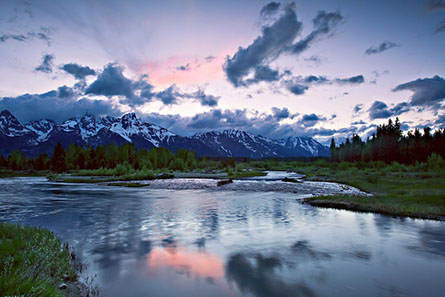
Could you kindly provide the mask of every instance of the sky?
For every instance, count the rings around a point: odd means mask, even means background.
[[[236,1],[202,1],[188,0],[166,1],[66,1],[32,0],[22,1],[0,0],[0,110],[7,109],[23,123],[44,118],[60,122],[71,117],[80,117],[88,113],[98,116],[119,116],[132,111],[146,121],[157,124],[183,136],[213,130],[238,129],[276,139],[292,136],[311,136],[323,143],[329,143],[331,138],[341,141],[355,133],[366,139],[378,125],[399,117],[404,130],[426,127],[445,128],[445,0],[377,0],[373,1],[347,0],[276,2],[252,0]]]

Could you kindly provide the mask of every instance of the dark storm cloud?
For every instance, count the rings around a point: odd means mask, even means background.
[[[413,106],[420,106],[429,107],[438,106],[445,98],[445,79],[437,75],[431,78],[422,78],[399,85],[394,88],[393,91],[397,91],[408,90],[413,92],[409,103]]]
[[[445,9],[445,1],[443,0],[428,0],[427,2],[427,6],[430,10],[434,10]]]
[[[345,19],[338,11],[336,12],[327,13],[324,11],[319,11],[317,15],[313,20],[314,29],[309,35],[292,45],[288,50],[294,54],[298,54],[310,47],[312,43],[321,37],[328,34],[332,33],[335,28]]]
[[[46,73],[51,73],[52,71],[54,56],[55,55],[50,54],[46,54],[42,57],[42,61],[41,64],[34,69],[36,71]]]
[[[278,71],[272,75],[266,77],[270,79],[259,79],[262,70],[272,71],[268,65],[283,53],[299,54],[308,48],[314,42],[323,36],[328,35],[341,23],[344,18],[339,12],[326,13],[325,11],[319,11],[317,15],[313,20],[314,29],[308,36],[294,43],[294,41],[301,31],[302,27],[302,23],[298,21],[295,11],[295,4],[292,3],[284,7],[282,14],[275,22],[268,26],[262,28],[262,34],[256,38],[252,44],[245,48],[240,47],[236,53],[231,57],[227,57],[223,67],[229,81],[236,87],[245,86],[262,81],[275,81],[279,79],[279,75]],[[245,82],[244,78],[254,71],[254,78]]]
[[[380,101],[374,101],[374,102],[368,110],[369,114],[371,120],[382,118],[387,118],[393,116],[397,116],[403,113],[407,112],[411,109],[410,105],[406,102],[403,102],[398,104],[391,108],[388,107],[384,102]]]
[[[385,41],[380,44],[381,45],[376,46],[372,46],[365,51],[366,56],[367,55],[378,54],[395,47],[399,47],[400,45],[396,43],[389,41]]]
[[[261,9],[260,14],[262,17],[266,17],[267,16],[272,15],[278,12],[279,9],[281,4],[276,2],[270,2]]]
[[[0,98],[0,110],[7,109],[16,116],[23,123],[33,120],[44,118],[50,119],[59,122],[67,119],[71,117],[81,117],[87,112],[99,116],[106,116],[104,115],[116,116],[122,113],[119,109],[114,107],[108,100],[92,100],[85,98],[78,99],[79,94],[76,94],[73,89],[63,86],[56,91],[52,91],[42,94],[27,94],[16,97],[6,97]]]
[[[435,31],[435,33],[445,32],[445,21],[442,21],[437,27]]]
[[[87,76],[91,75],[95,75],[96,73],[94,70],[87,66],[82,66],[75,63],[69,63],[62,66],[61,65],[61,69],[68,73],[72,75],[77,79],[83,79]]]
[[[297,20],[294,5],[289,5],[284,9],[284,13],[272,25],[263,27],[261,35],[256,38],[252,44],[245,48],[239,47],[238,51],[231,57],[227,57],[223,67],[229,81],[236,87],[243,85],[243,78],[249,74],[249,72],[260,66],[268,63],[276,58],[285,50],[289,47],[300,32],[303,24]]]
[[[103,71],[92,84],[87,87],[85,94],[91,94],[109,96],[125,96],[128,98],[134,97],[133,90],[133,82],[125,77],[122,72],[123,72],[123,68],[115,64],[110,63],[105,67]]]

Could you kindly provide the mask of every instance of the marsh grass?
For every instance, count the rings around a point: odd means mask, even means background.
[[[45,229],[23,226],[7,223],[0,223],[0,296],[65,296],[63,292],[56,287],[61,283],[66,281],[62,278],[67,278],[72,281],[76,281],[76,274],[70,262],[70,254],[67,246],[62,246],[60,242],[53,233]]]
[[[307,167],[300,171],[308,175],[308,180],[332,181],[350,185],[372,194],[372,197],[342,195],[338,196],[322,196],[304,199],[306,202],[312,205],[381,213],[399,216],[407,216],[420,218],[445,219],[445,176],[444,169],[440,167],[431,168],[427,165],[419,165],[407,166],[395,163],[383,167],[359,168],[355,166],[343,167],[348,169],[341,170],[333,168],[321,168]]]

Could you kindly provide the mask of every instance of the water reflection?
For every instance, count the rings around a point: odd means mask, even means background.
[[[219,255],[202,252],[196,252],[190,251],[186,248],[182,247],[178,247],[175,245],[164,247],[156,247],[150,251],[147,261],[149,270],[153,272],[167,267],[175,270],[176,272],[187,275],[187,277],[194,278],[200,277],[205,278],[219,278],[224,275],[223,262]]]
[[[229,257],[226,267],[226,275],[229,282],[235,282],[238,288],[245,294],[249,293],[258,297],[282,297],[305,296],[316,296],[315,292],[304,282],[293,282],[289,283],[285,282],[279,272],[283,267],[284,264],[278,257],[272,256],[267,257],[260,254],[249,255],[249,254],[238,253]]]
[[[393,218],[384,216],[316,208],[298,203],[292,193],[273,193],[191,190],[130,189],[91,185],[66,185],[46,182],[38,178],[0,180],[0,219],[50,228],[64,241],[68,241],[87,264],[86,275],[96,275],[103,296],[254,296],[258,297],[271,296],[442,296],[445,270],[445,223],[438,222]]]

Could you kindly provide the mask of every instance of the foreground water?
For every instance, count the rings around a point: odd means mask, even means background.
[[[102,296],[281,296],[445,296],[445,223],[425,220],[414,220],[328,209],[319,209],[298,203],[297,198],[307,195],[302,184],[295,185],[299,190],[283,192],[255,191],[268,181],[252,181],[252,191],[192,190],[111,187],[102,185],[62,184],[48,182],[42,178],[0,179],[0,220],[46,227],[52,230],[64,241],[68,241],[87,264],[84,276],[97,274],[96,280]]]

